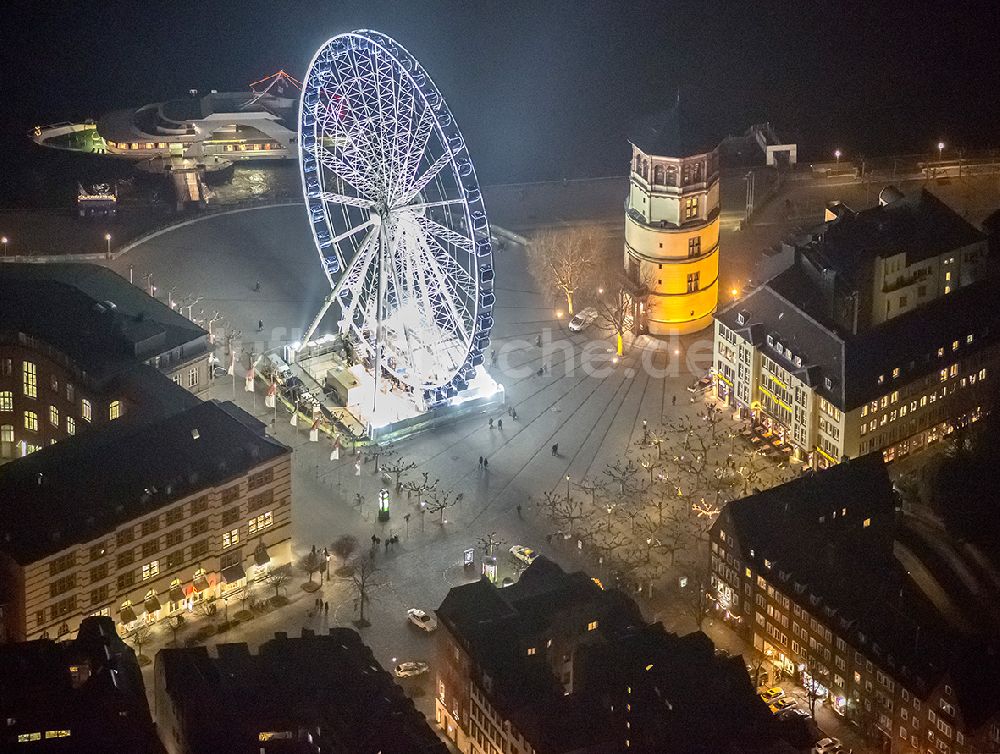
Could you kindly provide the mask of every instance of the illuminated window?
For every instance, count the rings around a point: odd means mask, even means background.
[[[49,421],[53,426],[58,427],[60,422],[59,411],[55,406],[50,406],[49,413]]]
[[[223,534],[223,548],[228,548],[238,543],[239,541],[239,529],[237,528]]]
[[[695,272],[687,274],[687,292],[690,293],[698,291],[700,283],[699,280],[700,276],[700,272]]]
[[[198,385],[198,368],[191,368],[188,373],[187,384],[188,387],[194,387]]]
[[[890,397],[890,402],[895,404],[898,400],[899,395],[898,391],[893,391]]]
[[[945,280],[947,281],[951,281],[951,272],[949,271],[945,273]]]
[[[37,383],[36,364],[25,361],[23,364],[23,391],[25,396],[33,398],[37,397]]]
[[[748,567],[746,568],[745,569],[745,575],[747,578],[751,578],[751,571]]]
[[[696,236],[689,239],[688,244],[688,257],[696,257],[700,255],[700,236]]]
[[[863,528],[867,528],[870,526],[871,522],[871,517],[864,519],[863,524]]]
[[[892,374],[893,378],[898,378],[900,374],[900,368],[896,366],[893,370]]]
[[[698,216],[699,208],[699,202],[698,197],[690,197],[685,200],[685,219],[690,219]]]
[[[531,656],[536,654],[536,648],[534,647],[530,647],[528,648],[527,649],[527,655]]]
[[[950,293],[951,289],[951,287],[950,285],[946,285],[944,289],[944,292],[946,295]]]
[[[966,338],[966,343],[970,345],[973,341],[973,336],[972,334],[968,334]]]
[[[949,367],[949,376],[953,377],[957,375],[958,373],[958,364],[954,364]]]
[[[41,732],[33,732],[31,733],[18,734],[17,740],[19,743],[35,741],[41,740]]]
[[[265,731],[263,732],[259,732],[258,737],[258,741],[263,742],[281,739],[292,739],[292,731]]]
[[[13,395],[12,391],[0,391],[0,412],[13,412]]]
[[[13,425],[6,424],[1,426],[0,427],[0,442],[7,443],[14,443],[14,431]]]
[[[248,523],[248,531],[249,535],[253,535],[259,531],[271,526],[273,522],[272,512],[268,511],[258,516],[250,519]]]
[[[948,376],[948,370],[946,369],[942,369],[939,373],[939,377],[941,382],[943,382],[947,380]]]
[[[67,434],[71,435],[75,435],[76,426],[74,417],[66,417],[66,428]]]
[[[24,423],[25,429],[32,431],[38,431],[38,415],[34,412],[26,411],[24,413]]]
[[[89,423],[92,419],[92,410],[90,401],[86,399],[81,399],[81,418]]]
[[[113,400],[109,405],[109,420],[115,420],[121,416],[121,402],[118,400]]]
[[[159,571],[158,561],[155,560],[142,567],[142,579],[147,580],[158,575]]]
[[[592,621],[588,623],[587,628],[588,631],[592,631],[597,629],[598,627],[598,621]]]
[[[72,403],[74,400],[74,387],[71,383],[66,383],[65,388],[66,400]]]
[[[71,733],[71,730],[49,730],[45,732],[45,739],[57,738],[70,737]]]

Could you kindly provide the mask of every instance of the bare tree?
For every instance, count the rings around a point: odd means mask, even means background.
[[[148,623],[140,622],[131,632],[130,637],[135,648],[137,657],[143,657],[142,652],[143,645],[147,643],[151,637],[152,629]]]
[[[638,475],[640,468],[631,458],[624,461],[620,459],[613,464],[609,464],[605,470],[605,474],[614,484],[618,489],[618,493],[624,498],[634,493],[641,488],[641,484]]]
[[[432,482],[429,481],[429,476],[428,472],[421,472],[422,480],[419,482],[407,481],[401,486],[407,491],[408,500],[411,493],[416,493],[418,497],[418,503],[426,493],[435,490],[440,480],[437,478]]]
[[[624,335],[630,328],[633,321],[635,304],[631,295],[621,284],[615,284],[610,289],[602,288],[602,292],[595,301],[595,307],[599,315],[599,325],[602,329],[612,332],[616,339],[616,352],[618,356],[622,356],[624,352]]]
[[[265,579],[269,586],[273,588],[275,592],[275,600],[279,597],[280,590],[285,588],[290,578],[289,569],[287,563],[275,568],[271,569],[268,573]]]
[[[376,575],[379,571],[370,561],[363,559],[357,565],[351,577],[351,583],[354,593],[354,604],[358,614],[358,618],[355,622],[356,627],[367,627],[371,625],[365,615],[365,609],[370,603],[372,599],[372,591],[380,585],[377,581]]]
[[[426,512],[440,514],[439,523],[443,524],[445,511],[461,502],[464,497],[464,493],[460,493],[456,494],[449,490],[433,490],[430,495],[425,507]]]
[[[486,556],[492,556],[494,549],[507,543],[500,538],[495,531],[494,531],[480,537],[477,543]]]
[[[402,456],[392,461],[383,464],[382,469],[383,472],[393,475],[395,479],[395,489],[398,493],[402,486],[402,476],[418,466],[415,462],[407,462]]]
[[[583,501],[577,497],[560,494],[554,491],[543,492],[542,500],[536,504],[548,513],[551,520],[557,525],[566,527],[569,531],[573,531],[577,523],[585,518],[587,514]]]
[[[177,646],[177,637],[180,630],[185,624],[186,620],[182,614],[176,614],[168,617],[166,622],[167,626],[171,631],[172,637],[172,646]]]
[[[706,584],[700,574],[688,585],[691,590],[687,597],[682,603],[688,616],[694,620],[697,630],[701,631],[704,621],[708,615],[711,608],[711,598],[707,591]]]
[[[598,247],[604,234],[598,226],[586,225],[568,228],[546,229],[536,234],[527,248],[528,264],[532,276],[545,292],[551,296],[564,299],[570,316],[574,315],[574,303],[576,294],[592,281],[592,277],[599,253]]]
[[[349,558],[354,554],[358,547],[358,542],[357,538],[349,534],[344,534],[339,537],[331,544],[331,551],[341,559],[341,569],[346,569]]]
[[[312,550],[300,558],[299,565],[300,570],[307,573],[309,584],[313,583],[313,575],[321,570],[324,566],[322,554],[314,550]]]

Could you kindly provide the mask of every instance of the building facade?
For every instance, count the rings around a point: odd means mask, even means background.
[[[4,640],[11,641],[70,635],[89,616],[111,616],[124,636],[141,625],[198,609],[201,602],[232,597],[232,590],[265,576],[269,569],[291,560],[291,506],[290,449],[264,436],[263,425],[230,404],[206,402],[151,424],[113,424],[55,445],[0,469],[0,561],[4,578]]]
[[[646,292],[637,315],[640,329],[659,335],[696,332],[709,326],[718,305],[719,245],[719,153],[717,144],[692,140],[679,99],[672,110],[639,123],[633,132],[628,194],[625,205],[625,238],[624,261],[625,273],[635,287]]]
[[[300,639],[279,632],[253,655],[246,644],[219,644],[213,657],[206,646],[164,649],[157,653],[154,670],[155,720],[167,751],[171,754],[280,754],[284,752],[328,752],[332,754],[444,754],[449,750],[353,629],[336,627],[323,636],[304,628]]]
[[[0,462],[22,457],[65,438],[131,414],[162,411],[156,380],[140,368],[149,367],[196,396],[207,391],[210,381],[210,344],[207,332],[106,268],[90,264],[14,265],[0,267],[0,421]]]
[[[715,395],[746,417],[753,417],[791,446],[796,457],[820,468],[879,449],[888,461],[903,456],[980,417],[993,402],[991,377],[998,363],[996,296],[987,260],[985,238],[926,191],[912,200],[885,191],[881,206],[857,214],[838,206],[825,224],[804,238],[791,241],[765,265],[773,275],[763,284],[716,316],[712,375]]]
[[[118,636],[109,618],[91,617],[82,623],[77,637],[71,641],[36,640],[0,646],[0,748],[4,751],[77,752],[89,754],[117,751],[156,754],[163,751],[152,722],[141,672],[133,651]]]
[[[710,532],[712,584],[720,615],[754,647],[755,656],[775,678],[793,678],[815,694],[817,706],[826,704],[853,723],[886,754],[977,754],[1000,751],[1000,706],[992,689],[1000,667],[1000,651],[993,628],[957,626],[909,576],[912,561],[904,568],[894,556],[894,503],[892,486],[878,452],[729,504]]]

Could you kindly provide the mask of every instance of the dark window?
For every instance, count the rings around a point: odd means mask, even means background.
[[[193,560],[208,553],[209,547],[209,543],[207,539],[205,540],[201,540],[192,544],[192,551],[191,556]]]
[[[201,518],[191,523],[191,536],[194,536],[208,532],[208,518]]]
[[[144,558],[154,556],[159,550],[159,538],[155,538],[142,544],[142,553]]]
[[[131,543],[134,539],[134,530],[130,527],[116,533],[116,543],[119,547]]]
[[[73,551],[62,555],[50,563],[49,568],[50,576],[53,576],[68,569],[76,565],[76,553]]]
[[[224,504],[229,503],[235,500],[239,497],[240,489],[239,483],[223,490],[221,494],[221,502]]]
[[[184,538],[183,535],[183,529],[179,528],[178,529],[172,530],[167,533],[165,539],[166,543],[166,547],[173,547],[182,543]]]
[[[158,516],[142,522],[142,536],[145,537],[159,530],[159,518]]]
[[[206,511],[208,507],[208,500],[207,496],[203,496],[191,502],[191,514],[194,515]]]
[[[248,513],[255,511],[261,508],[271,506],[273,502],[274,496],[273,489],[268,489],[256,495],[252,496],[248,499]]]
[[[179,550],[169,553],[166,557],[166,568],[169,570],[179,568],[183,563],[183,551]]]
[[[118,575],[117,580],[117,589],[119,592],[123,592],[135,583],[135,574],[132,570]]]
[[[90,568],[90,582],[95,583],[107,578],[109,571],[109,564],[105,562]]]
[[[227,526],[238,520],[239,516],[239,506],[235,506],[222,512],[222,525]]]
[[[166,525],[170,526],[179,522],[183,519],[183,506],[177,506],[166,511]]]
[[[71,590],[76,587],[76,578],[75,574],[71,574],[71,575],[60,578],[50,584],[50,599]]]
[[[95,589],[91,590],[91,594],[90,598],[92,606],[97,606],[107,601],[109,597],[109,585],[105,584]]]
[[[118,553],[116,562],[118,570],[124,568],[130,565],[134,562],[134,551],[130,550],[126,550]]]
[[[273,480],[273,468],[269,468],[248,476],[248,490],[252,490],[269,483]]]
[[[108,543],[102,542],[91,546],[89,553],[89,559],[91,562],[99,560],[106,554],[107,544]]]

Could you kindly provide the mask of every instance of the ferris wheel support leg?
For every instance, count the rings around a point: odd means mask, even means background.
[[[312,321],[305,333],[298,348],[295,351],[296,356],[306,345],[312,337],[329,308],[335,299],[339,289],[334,289],[325,299],[319,311]]]

